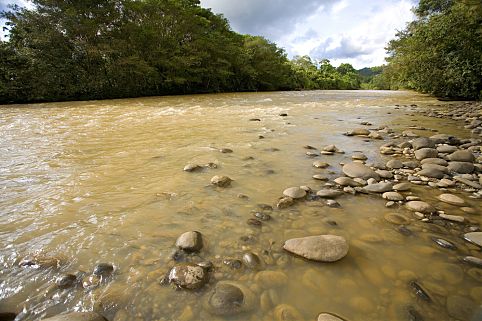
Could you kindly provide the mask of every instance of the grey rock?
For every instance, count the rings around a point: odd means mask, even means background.
[[[415,151],[423,148],[435,148],[435,143],[432,139],[424,137],[421,137],[414,140],[413,139],[412,145]]]
[[[409,191],[411,188],[411,184],[407,182],[402,182],[404,183],[400,183],[393,186],[393,190],[398,191]]]
[[[335,179],[334,182],[338,184],[338,185],[345,186],[355,187],[362,186],[362,184],[348,177],[339,177]]]
[[[453,172],[461,174],[469,174],[473,172],[475,168],[473,164],[469,162],[460,162],[450,161],[448,165],[448,170],[451,172]]]
[[[208,312],[214,315],[223,316],[227,316],[239,314],[251,310],[255,307],[255,298],[253,293],[247,288],[240,284],[228,281],[222,281],[217,283],[213,291],[208,294],[205,300],[204,305]]]
[[[389,182],[379,182],[381,183],[370,184],[366,186],[363,188],[366,192],[371,193],[383,193],[385,192],[392,191],[393,188],[393,184]]]
[[[383,192],[382,198],[383,198],[390,201],[402,201],[405,199],[404,196],[396,192],[385,192],[384,194]]]
[[[447,167],[431,163],[427,163],[429,164],[424,164],[422,165],[422,169],[434,169],[441,172],[446,173],[448,173],[448,171]]]
[[[458,150],[456,146],[449,145],[445,145],[445,144],[437,147],[437,151],[440,153],[452,153]]]
[[[306,191],[303,189],[299,187],[292,187],[288,188],[283,191],[283,195],[289,197],[293,199],[298,199],[302,198],[306,196]]]
[[[386,163],[386,166],[391,169],[399,169],[403,167],[404,165],[400,160],[394,159],[395,160],[391,160]]]
[[[187,263],[185,264],[181,264],[174,267],[170,270],[168,277],[169,282],[174,284],[180,288],[193,290],[198,289],[205,285],[208,280],[208,275],[202,267],[191,263]]]
[[[475,158],[473,154],[470,151],[466,150],[459,150],[449,155],[448,158],[450,161],[463,162],[474,162]]]
[[[283,248],[287,251],[305,258],[311,260],[325,262],[332,262],[337,261],[347,255],[348,251],[348,244],[343,237],[334,235],[319,235],[317,236],[311,236],[307,237],[290,239],[285,242]]]
[[[429,204],[425,202],[421,201],[410,201],[405,204],[405,205],[409,210],[426,214],[429,214],[435,211],[435,208]]]
[[[455,176],[454,179],[455,180],[461,183],[474,188],[481,189],[482,189],[482,186],[476,182],[463,178],[464,177]]]
[[[211,184],[220,187],[228,187],[231,185],[232,179],[226,176],[221,176],[217,175],[211,178]]]
[[[316,195],[322,198],[331,198],[329,199],[335,198],[339,196],[343,195],[343,192],[336,190],[326,189],[322,189],[317,192]]]
[[[202,249],[203,245],[203,240],[201,232],[195,231],[184,232],[181,236],[180,235],[176,242],[176,247],[177,247],[187,252],[196,252]]]
[[[284,197],[280,199],[279,200],[277,204],[277,208],[282,209],[292,206],[294,203],[294,199],[290,197]]]
[[[102,276],[106,277],[110,275],[114,272],[114,266],[110,263],[99,263],[94,267],[93,274],[97,276]]]
[[[438,153],[436,149],[430,148],[422,148],[415,151],[415,156],[417,160],[422,160],[428,158],[436,158],[438,155]]]
[[[260,259],[257,255],[251,252],[250,252],[243,254],[243,262],[248,268],[255,269],[259,268],[261,264],[261,260]]]
[[[417,172],[417,175],[431,178],[435,178],[440,179],[444,177],[445,173],[434,168],[427,168],[425,169],[420,170],[422,171]]]
[[[420,162],[422,165],[427,164],[434,164],[442,166],[447,166],[448,164],[449,163],[445,160],[440,158],[428,158],[424,159]]]
[[[380,178],[378,174],[370,168],[360,163],[353,162],[346,164],[343,166],[343,170],[344,174],[350,177],[355,178],[361,178],[365,180],[370,179],[368,178],[373,178],[377,180]]]

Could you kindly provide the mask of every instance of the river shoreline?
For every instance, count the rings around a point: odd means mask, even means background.
[[[367,319],[424,320],[447,318],[464,319],[480,312],[481,288],[475,279],[481,272],[480,246],[481,162],[480,150],[481,108],[480,103],[464,103],[459,106],[429,103],[398,104],[372,109],[353,109],[361,114],[336,114],[341,107],[320,111],[315,98],[310,98],[303,106],[307,112],[298,111],[299,107],[282,108],[284,97],[276,104],[261,96],[253,105],[270,104],[268,114],[261,108],[255,108],[238,121],[240,135],[256,138],[256,143],[227,144],[220,138],[210,137],[212,145],[196,152],[206,156],[176,158],[176,172],[194,187],[193,194],[203,195],[198,199],[167,181],[155,200],[140,207],[124,204],[123,211],[138,214],[126,224],[139,224],[145,212],[159,211],[159,205],[180,201],[192,203],[169,222],[150,217],[151,225],[175,224],[159,233],[144,232],[138,241],[131,232],[127,252],[106,245],[106,251],[137,256],[131,261],[101,252],[95,264],[66,263],[64,258],[48,255],[27,256],[21,252],[9,259],[6,250],[2,254],[8,277],[46,275],[41,297],[59,297],[63,305],[81,301],[83,309],[97,311],[109,320],[128,320],[133,317],[128,307],[138,304],[143,319],[157,318],[187,320],[223,320],[227,318],[274,320],[334,320],[338,317],[348,320],[359,320],[362,313]],[[325,122],[330,137],[316,144],[317,131],[307,133],[303,125],[309,117],[314,122]],[[125,297],[123,283],[139,287],[142,296]],[[209,216],[209,210],[226,221],[211,230],[199,221],[219,222]],[[297,165],[291,160],[276,167],[277,154],[296,154]],[[327,123],[324,118],[333,116],[350,124],[341,132],[336,122]],[[457,125],[437,128],[428,123],[430,118]],[[42,317],[54,315],[55,309],[48,305],[39,311]],[[162,255],[155,251],[159,237],[167,240]],[[162,119],[176,119],[175,125],[180,127],[180,119],[173,109]],[[333,297],[317,294],[327,286],[337,293]],[[197,208],[204,202],[211,204],[202,213],[200,221]],[[416,261],[433,262],[433,268],[423,269]],[[251,175],[260,177],[251,181],[252,189],[242,181]],[[396,253],[404,248],[411,252],[399,260]],[[209,202],[224,202],[228,206],[218,209]],[[86,296],[94,303],[91,307],[78,297]],[[295,297],[306,292],[306,305]],[[115,227],[111,233],[121,235],[127,231]],[[300,172],[292,177],[286,174],[286,168]],[[383,295],[392,301],[383,308]],[[452,133],[465,126],[459,138]],[[169,305],[161,305],[161,297],[169,301]],[[393,289],[387,282],[393,278]],[[0,313],[5,309],[0,300]],[[370,96],[362,105],[370,104]],[[275,186],[268,188],[270,179]]]

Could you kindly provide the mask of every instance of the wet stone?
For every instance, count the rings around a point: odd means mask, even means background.
[[[318,315],[317,321],[344,321],[344,320],[330,313],[322,313]]]
[[[253,216],[259,220],[263,221],[267,221],[271,220],[271,215],[267,214],[268,213],[259,212],[255,212],[254,211]]]
[[[196,231],[190,231],[182,234],[176,241],[176,247],[183,250],[187,252],[196,252],[202,249],[203,245],[203,240],[202,235],[200,232]]]
[[[250,218],[247,220],[247,224],[251,226],[260,227],[262,226],[262,222],[259,220],[254,218]]]
[[[482,247],[482,232],[472,232],[464,234],[464,239],[468,241],[481,247]]]
[[[243,262],[245,265],[246,266],[251,269],[256,269],[260,267],[261,263],[261,261],[259,257],[255,254],[251,252],[250,252],[243,254]]]
[[[231,185],[232,179],[226,176],[221,176],[217,175],[211,178],[211,184],[220,187],[228,187]]]
[[[111,275],[114,271],[114,266],[110,263],[100,263],[96,265],[93,271],[93,274],[98,276],[102,276],[105,277]]]
[[[465,150],[460,150],[448,155],[448,159],[451,161],[462,162],[474,162],[475,158],[471,151]]]
[[[89,276],[85,276],[82,281],[82,287],[87,290],[91,290],[99,286],[101,282],[101,278],[99,276],[95,275],[91,275]]]
[[[183,170],[187,172],[192,172],[201,170],[203,168],[200,165],[196,164],[187,164],[184,168]]]
[[[207,274],[201,266],[189,263],[181,264],[174,267],[170,270],[168,277],[169,282],[175,284],[178,288],[188,289],[192,290],[201,288],[207,282],[208,278]]]
[[[227,266],[232,269],[236,270],[241,268],[242,266],[242,262],[240,260],[234,259],[225,259],[224,261],[223,259],[223,264]]]
[[[453,250],[457,249],[456,248],[456,246],[451,242],[441,238],[434,237],[430,238],[438,245],[443,248]]]
[[[449,163],[445,160],[440,158],[425,158],[427,159],[423,159],[421,162],[422,165],[429,164],[433,164],[441,166],[447,166],[448,164]]]
[[[411,184],[406,182],[402,182],[404,183],[395,184],[393,187],[393,190],[398,191],[409,191],[411,188]]]
[[[248,311],[254,308],[254,295],[250,290],[239,284],[232,282],[224,281],[222,282],[218,282],[212,292],[208,294],[204,304],[207,310],[213,315],[226,316],[234,315]]]
[[[412,236],[414,234],[410,229],[403,225],[401,227],[400,225],[397,229],[398,232],[405,236]]]
[[[97,313],[93,312],[75,312],[71,313],[54,316],[49,318],[43,319],[40,321],[107,321],[104,317]]]
[[[442,213],[438,215],[440,216],[439,217],[443,218],[443,219],[455,222],[457,222],[461,223],[465,221],[465,218],[463,216],[455,215],[451,215]]]
[[[482,258],[480,258],[472,256],[466,256],[461,259],[461,260],[466,263],[476,267],[478,268],[482,268]]]
[[[351,178],[347,177],[339,177],[334,180],[334,182],[337,184],[342,186],[346,186],[355,187],[361,186],[363,185],[356,181]]]
[[[378,183],[370,184],[363,188],[364,190],[365,191],[369,193],[384,193],[392,190],[394,188],[393,187],[392,183],[388,182],[382,182]]]
[[[337,201],[333,200],[326,200],[325,204],[329,207],[334,208],[340,208],[341,206]]]
[[[311,260],[325,262],[333,262],[339,260],[348,254],[348,244],[343,237],[334,235],[319,235],[317,236],[312,236],[292,239],[285,241],[283,248],[287,251],[305,258]]]
[[[316,180],[324,181],[328,181],[328,177],[321,175],[313,175],[312,178]]]
[[[284,190],[283,193],[284,196],[289,197],[293,199],[298,199],[302,198],[306,196],[306,191],[303,189],[299,187],[292,187]]]
[[[415,151],[415,156],[417,160],[422,160],[428,158],[436,158],[438,155],[438,153],[436,149],[430,148],[422,148]]]
[[[385,220],[390,223],[397,225],[405,225],[409,223],[410,223],[410,221],[402,215],[394,213],[389,213],[384,216]]]
[[[55,282],[58,288],[62,289],[66,289],[71,287],[75,285],[77,282],[77,276],[72,274],[65,274],[57,278]]]
[[[432,301],[431,297],[429,295],[425,289],[416,281],[410,281],[409,284],[409,286],[415,295],[419,298],[426,302],[431,303]]]

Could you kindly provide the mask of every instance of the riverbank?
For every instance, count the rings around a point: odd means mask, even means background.
[[[73,310],[74,305],[101,314],[111,320],[151,319],[208,320],[238,319],[270,320],[335,320],[333,315],[349,320],[405,320],[466,319],[475,314],[481,301],[480,212],[481,203],[480,170],[480,104],[449,106],[420,95],[384,92],[300,92],[172,98],[120,102],[99,102],[73,107],[50,105],[45,109],[22,110],[22,116],[10,110],[2,124],[18,135],[2,142],[2,150],[21,141],[19,137],[35,131],[43,140],[31,138],[27,148],[35,159],[31,159],[16,145],[1,165],[12,172],[1,174],[2,181],[9,183],[13,194],[4,194],[1,220],[8,229],[1,237],[12,245],[0,253],[6,265],[3,302],[19,307],[34,302],[20,319],[37,319]],[[38,171],[27,189],[21,174]]]

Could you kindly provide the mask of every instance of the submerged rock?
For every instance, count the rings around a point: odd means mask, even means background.
[[[251,310],[255,307],[255,298],[253,293],[247,288],[234,282],[222,281],[223,282],[218,282],[212,292],[208,294],[205,300],[204,305],[207,311],[213,315],[226,316],[234,315]]]
[[[426,214],[429,214],[435,211],[435,208],[429,204],[425,202],[421,201],[410,201],[405,204],[405,205],[409,210]]]
[[[348,254],[348,244],[343,237],[334,235],[319,235],[317,236],[312,236],[300,238],[296,238],[285,241],[283,248],[287,251],[305,258],[311,260],[323,262],[333,262],[339,260]]]
[[[330,313],[322,313],[318,315],[317,321],[344,321],[344,320]]]
[[[462,206],[465,204],[465,201],[461,198],[455,195],[451,194],[442,194],[438,196],[438,199],[442,201],[443,202],[448,203],[453,205]]]
[[[203,268],[197,265],[189,263],[181,264],[174,267],[170,270],[168,277],[169,282],[175,284],[178,288],[188,289],[192,290],[200,288],[206,284],[208,280],[208,275]]]
[[[110,263],[100,263],[96,265],[93,271],[93,275],[106,277],[110,275],[114,272],[114,266]]]
[[[106,319],[102,316],[94,312],[72,312],[74,313],[62,314],[64,315],[60,315],[40,320],[43,321],[106,321]]]

